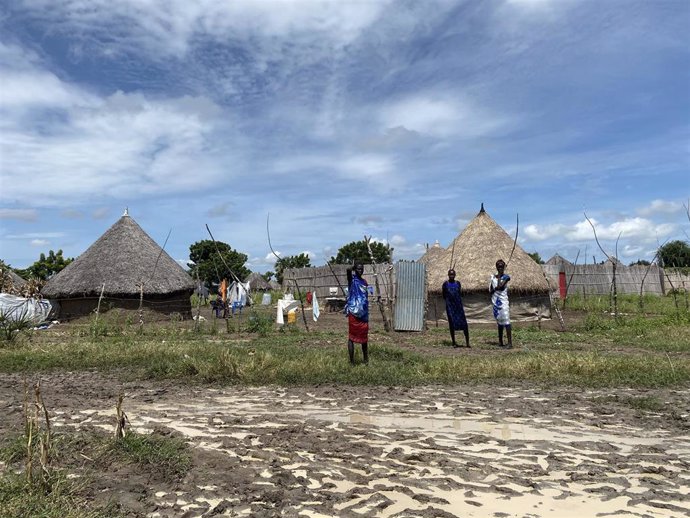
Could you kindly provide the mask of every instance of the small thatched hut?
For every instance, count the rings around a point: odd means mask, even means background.
[[[24,287],[28,283],[23,278],[7,267],[2,267],[0,270],[0,292],[7,293],[14,293]]]
[[[544,264],[552,266],[573,266],[573,263],[559,255],[560,254],[556,253],[548,260],[547,260]]]
[[[263,278],[258,272],[253,272],[249,275],[248,275],[244,282],[250,284],[250,290],[255,291],[270,291],[271,287],[270,283]]]
[[[42,291],[44,297],[59,302],[59,318],[71,318],[91,313],[97,307],[99,296],[103,292],[102,309],[116,307],[128,309],[138,309],[140,302],[140,296],[143,283],[143,301],[146,308],[165,313],[179,313],[185,316],[191,316],[190,296],[194,289],[194,282],[184,269],[144,232],[140,226],[126,213],[81,255],[64,269],[48,281]]]
[[[447,278],[447,272],[452,265],[462,286],[463,300],[467,317],[470,322],[493,322],[489,290],[490,276],[495,273],[495,263],[499,258],[509,263],[505,271],[512,277],[509,286],[511,319],[515,321],[527,321],[542,318],[550,318],[550,302],[548,285],[541,268],[520,246],[516,245],[511,257],[514,241],[486,212],[482,206],[481,210],[444,252],[427,265],[429,293],[429,319],[445,318],[445,306],[441,293],[442,284]]]
[[[436,240],[433,246],[429,247],[427,244],[426,251],[422,257],[418,261],[428,266],[428,265],[432,263],[437,259],[443,254],[445,250],[440,244],[438,240]]]

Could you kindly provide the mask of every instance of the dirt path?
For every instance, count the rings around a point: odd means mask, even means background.
[[[98,426],[112,431],[114,398],[122,387],[126,391],[125,409],[135,430],[143,432],[162,427],[183,435],[193,449],[194,467],[182,481],[171,483],[114,477],[108,494],[136,513],[152,516],[370,516],[374,517],[515,516],[690,516],[690,443],[687,414],[690,398],[684,391],[628,391],[584,392],[574,389],[546,389],[489,387],[361,388],[343,387],[273,388],[216,388],[146,383],[120,384],[116,379],[90,373],[41,376],[45,401],[54,416],[54,425],[60,430]],[[10,417],[0,422],[0,434],[17,433],[21,425],[21,381],[17,376],[0,376],[0,413]],[[678,410],[670,419],[667,414],[641,413],[620,402],[640,395],[651,396]]]

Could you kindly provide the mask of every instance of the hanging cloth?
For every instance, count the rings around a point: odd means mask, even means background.
[[[320,309],[319,304],[317,298],[316,292],[313,292],[312,297],[312,303],[313,319],[316,323],[317,322],[320,315]]]

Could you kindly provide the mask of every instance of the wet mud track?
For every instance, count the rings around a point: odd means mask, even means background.
[[[585,392],[579,389],[480,386],[404,388],[396,387],[226,387],[222,388],[152,383],[121,383],[98,374],[83,373],[41,376],[45,401],[53,416],[54,429],[64,433],[89,426],[113,430],[115,400],[120,390],[125,392],[124,408],[136,432],[166,429],[184,437],[193,452],[193,467],[181,481],[141,486],[141,481],[113,480],[112,497],[124,503],[137,501],[136,513],[151,516],[350,516],[355,517],[538,516],[690,516],[690,439],[687,410],[690,400],[684,391],[645,392],[679,410],[673,417],[637,412],[614,401],[640,394],[631,390]],[[15,433],[21,423],[22,390],[20,377],[0,377],[0,410],[10,416],[0,426],[1,434]]]

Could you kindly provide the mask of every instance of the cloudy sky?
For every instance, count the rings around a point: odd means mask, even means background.
[[[594,220],[603,245],[611,250],[620,233],[619,254],[624,262],[651,257],[658,242],[688,238],[690,226],[684,207],[690,198],[690,3],[686,0],[510,0],[408,1],[356,0],[277,2],[198,0],[12,0],[0,6],[0,257],[14,267],[26,267],[51,248],[76,258],[121,216],[125,208],[161,246],[171,230],[166,249],[174,259],[187,260],[191,243],[207,238],[206,223],[216,238],[249,255],[249,268],[260,273],[273,268],[265,230],[268,213],[273,247],[284,256],[308,251],[314,264],[321,264],[344,244],[367,235],[392,244],[397,259],[417,259],[435,239],[446,247],[484,203],[489,214],[511,234],[519,213],[521,246],[546,258],[557,252],[573,260],[578,251],[599,255],[584,213]]]

